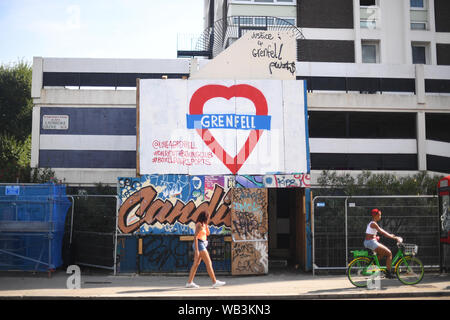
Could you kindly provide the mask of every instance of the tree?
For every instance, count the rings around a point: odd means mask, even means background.
[[[320,194],[325,195],[338,194],[351,196],[358,195],[435,195],[438,181],[444,176],[431,176],[426,172],[421,171],[415,174],[402,177],[387,173],[373,173],[369,171],[364,171],[355,177],[348,174],[339,174],[334,171],[327,171],[323,170],[318,180],[321,189]]]
[[[32,69],[27,63],[20,61],[12,66],[0,65],[0,182],[6,182],[10,183],[19,182],[32,182],[41,183],[51,181],[56,182],[54,171],[48,168],[40,169],[30,169],[31,145],[32,112],[33,104],[31,93]]]
[[[32,113],[31,85],[32,71],[31,66],[21,61],[13,66],[0,66],[0,181],[5,182],[30,181],[30,166]]]
[[[21,141],[7,133],[0,136],[0,181],[5,182],[28,181],[30,178],[30,170],[29,165],[30,161],[31,137],[29,136],[23,141]]]
[[[32,68],[26,63],[21,61],[13,66],[0,66],[0,135],[8,134],[19,141],[24,142],[31,135],[32,119],[32,111],[33,103],[31,97],[31,90]]]

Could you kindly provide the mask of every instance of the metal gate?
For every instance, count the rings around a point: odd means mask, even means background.
[[[365,229],[371,218],[370,213],[371,208],[378,208],[384,213],[379,225],[385,230],[400,236],[408,243],[416,243],[419,247],[418,257],[423,261],[426,268],[438,268],[440,263],[439,238],[439,226],[438,200],[437,196],[315,196],[312,202],[313,267],[313,275],[318,270],[324,269],[333,270],[345,270],[352,257],[350,251],[363,248]],[[390,239],[382,238],[381,241],[395,252],[395,241]]]
[[[70,256],[67,260],[72,264],[81,265],[112,270],[116,273],[116,257],[118,197],[113,195],[67,195],[72,201],[70,228],[68,241]]]

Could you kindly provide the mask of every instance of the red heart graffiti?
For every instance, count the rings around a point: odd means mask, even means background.
[[[246,98],[252,101],[255,107],[256,115],[268,115],[268,110],[267,101],[261,91],[251,85],[241,84],[229,87],[218,85],[207,85],[200,88],[193,94],[190,101],[189,110],[190,114],[203,114],[203,108],[205,103],[210,99],[220,97],[228,100],[233,97],[239,97]],[[195,129],[205,143],[210,149],[224,164],[233,174],[237,174],[238,172],[249,156],[258,142],[263,132],[263,129],[250,130],[249,136],[237,155],[232,158],[217,141],[208,129]]]

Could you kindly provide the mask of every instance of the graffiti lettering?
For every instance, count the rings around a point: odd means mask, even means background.
[[[211,163],[210,159],[196,158],[190,158],[170,157],[156,157],[156,156],[152,158],[152,162],[155,163],[163,163],[176,164],[185,166],[200,165],[211,165]],[[207,157],[210,158],[210,156]]]
[[[450,215],[448,211],[449,205],[449,197],[450,196],[446,195],[442,197],[442,208],[441,223],[442,231],[450,231]]]
[[[253,57],[257,58],[261,58],[266,57],[274,59],[282,60],[281,54],[282,52],[283,44],[280,45],[278,50],[277,45],[277,43],[273,43],[273,47],[272,49],[272,45],[268,45],[265,49],[257,48],[253,49],[252,52]]]
[[[235,217],[234,215],[233,222],[234,230],[238,236],[242,239],[259,239],[263,237],[266,231],[262,222],[262,214],[258,215],[252,214],[248,212],[235,212]]]
[[[245,274],[263,274],[268,272],[268,267],[267,246],[266,242],[263,241],[257,244],[253,243],[238,243],[233,244],[232,268],[234,273]]]
[[[235,189],[233,196],[233,202],[241,203],[243,201],[253,203],[254,206],[266,207],[267,205],[267,199],[266,194],[264,189],[258,189],[254,190],[242,188],[237,188],[239,189]]]
[[[158,149],[197,149],[194,142],[189,141],[169,140],[159,141],[161,140],[153,140],[152,144],[153,148]]]
[[[173,269],[187,269],[188,261],[185,253],[187,244],[179,241],[177,237],[154,236],[145,238],[143,242],[143,257],[145,260],[146,267],[154,271],[161,271]]]
[[[265,40],[272,40],[274,39],[272,34],[263,32],[253,32],[251,37],[252,39]]]
[[[224,190],[221,186],[216,185],[210,201],[206,201],[196,207],[195,203],[191,200],[185,204],[179,200],[174,205],[168,200],[155,199],[157,195],[157,191],[151,186],[143,188],[128,198],[122,205],[119,210],[118,219],[118,226],[120,231],[124,233],[131,233],[137,230],[141,225],[146,224],[151,225],[157,222],[171,224],[177,221],[182,224],[186,224],[190,222],[196,222],[198,215],[202,212],[206,212],[210,217],[210,222],[217,226],[223,225],[230,226],[229,217],[229,204],[227,194],[223,196]],[[218,206],[222,199],[224,200],[222,204]]]
[[[296,71],[296,69],[295,62],[288,62],[288,61],[283,63],[278,61],[274,61],[269,64],[269,70],[271,75],[272,73],[272,68],[279,69],[285,69],[289,71],[290,73],[294,75]]]
[[[294,174],[292,175],[266,175],[264,178],[264,186],[270,188],[279,188],[300,187],[310,187],[310,174]]]
[[[234,203],[234,209],[237,211],[246,211],[250,212],[251,211],[255,212],[259,212],[263,209],[261,207],[254,202],[252,204],[250,203]]]
[[[239,176],[235,176],[235,186],[233,187],[242,188],[260,188],[264,187],[263,180],[263,176],[257,176],[243,175],[245,176],[237,175]]]
[[[212,165],[210,160],[213,156],[212,152],[207,152],[193,151],[191,150],[197,149],[194,142],[178,140],[166,140],[162,141],[158,140],[153,140],[152,145],[154,149],[152,160],[153,163],[163,163],[176,164],[185,166],[200,165]]]
[[[295,61],[289,61],[290,59],[283,58],[283,43],[272,42],[272,41],[268,45],[266,40],[274,40],[272,34],[267,34],[260,32],[262,33],[252,33],[252,39],[257,39],[257,45],[260,47],[253,48],[251,53],[254,58],[259,58],[272,59],[268,66],[270,74],[273,74],[274,69],[282,70],[286,70],[295,76],[296,70]],[[277,37],[281,40],[280,36]]]

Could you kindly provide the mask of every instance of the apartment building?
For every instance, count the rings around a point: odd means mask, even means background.
[[[450,118],[450,15],[450,2],[443,0],[205,0],[205,28],[230,28],[238,24],[241,29],[277,29],[281,21],[296,27],[301,35],[297,40],[297,79],[306,79],[308,83],[308,103],[312,182],[322,169],[343,170],[357,173],[361,170],[374,170],[399,174],[410,174],[420,170],[444,173],[450,172],[450,131],[448,125]]]
[[[450,50],[450,2],[443,0],[205,0],[205,33],[222,25],[222,33],[231,27],[238,28],[238,32],[221,40],[221,49],[208,53],[210,41],[217,45],[218,40],[211,36],[203,44],[203,53],[212,58],[229,45],[246,30],[293,28],[297,35],[297,47],[296,78],[307,80],[312,185],[323,169],[358,173],[363,170],[409,174],[422,170],[440,173],[450,172]],[[58,177],[70,185],[92,185],[99,182],[115,185],[118,176],[134,176],[136,172],[136,78],[188,78],[194,66],[202,66],[213,60],[197,58],[193,52],[194,58],[160,59],[90,59],[34,57],[32,95],[34,103],[31,165],[35,167],[51,167]]]
[[[71,186],[91,186],[99,182],[119,187],[121,195],[132,195],[141,185],[137,172],[137,144],[136,79],[188,79],[211,62],[246,32],[253,30],[290,30],[295,36],[297,51],[295,79],[306,80],[310,160],[310,172],[304,172],[308,186],[314,185],[323,169],[355,174],[368,170],[406,175],[423,170],[433,173],[450,173],[450,20],[450,1],[444,0],[204,0],[204,30],[195,50],[178,52],[178,59],[107,59],[34,57],[33,64],[32,95],[34,104],[33,115],[31,165],[40,168],[52,168],[58,178]],[[312,265],[311,217],[309,206],[309,188],[270,188],[268,213],[269,259],[290,259],[289,247],[296,252],[295,262],[309,270]],[[135,271],[137,255],[145,267],[141,270],[167,270],[148,261],[146,255],[132,253],[128,258],[130,271]],[[137,238],[120,234],[126,241],[126,252],[136,252]],[[178,233],[163,238],[184,249],[176,252],[188,252]],[[160,237],[146,230],[144,245]],[[220,252],[232,250],[220,234]],[[296,242],[292,244],[290,234],[296,234]],[[124,256],[120,270],[126,270]],[[257,184],[256,179],[244,186]],[[297,201],[292,206],[288,199]],[[184,271],[189,264],[183,262]],[[182,236],[190,235],[183,230]]]

